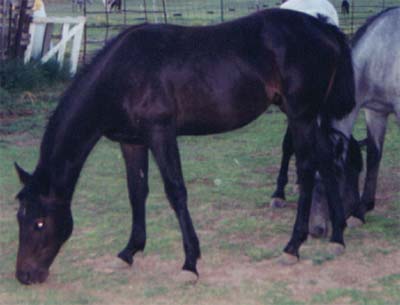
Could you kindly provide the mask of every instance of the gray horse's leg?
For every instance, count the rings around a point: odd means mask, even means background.
[[[368,109],[366,109],[365,114],[366,114],[367,134],[367,170],[361,202],[362,207],[367,211],[374,209],[378,174],[380,162],[382,155],[383,146],[387,123],[388,113],[383,113]]]

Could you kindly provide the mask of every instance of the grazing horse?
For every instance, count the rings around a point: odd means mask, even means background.
[[[148,153],[152,153],[160,171],[167,197],[177,217],[182,234],[185,257],[183,269],[197,274],[196,263],[200,256],[199,242],[188,210],[186,189],[182,173],[177,138],[181,135],[202,135],[225,132],[244,126],[257,118],[272,104],[281,104],[287,114],[294,141],[300,187],[297,217],[291,238],[284,250],[286,257],[297,260],[300,246],[307,239],[307,228],[315,171],[318,170],[324,181],[332,214],[333,230],[331,241],[340,247],[344,246],[343,231],[346,226],[340,192],[350,132],[342,123],[354,107],[354,77],[351,62],[351,53],[344,36],[337,28],[295,11],[272,9],[218,25],[201,27],[144,24],[128,28],[106,45],[87,67],[78,75],[63,95],[48,123],[42,140],[38,163],[32,175],[16,165],[23,187],[17,196],[20,204],[17,216],[19,227],[19,245],[17,257],[16,276],[22,284],[44,282],[49,273],[49,268],[63,244],[70,236],[73,225],[71,203],[75,187],[84,163],[91,150],[102,136],[120,143],[126,166],[129,195],[133,212],[131,233],[127,246],[118,254],[121,259],[132,265],[134,253],[144,250],[146,240],[145,203],[148,192]]]
[[[301,12],[306,13],[319,19],[336,26],[339,26],[339,18],[336,10],[334,6],[327,0],[289,0],[280,5],[280,9],[289,9]]]
[[[339,27],[339,19],[336,10],[328,0],[290,0],[285,2],[279,7],[282,9],[288,9],[297,11],[308,14],[319,19],[320,20],[331,24],[335,26]],[[288,177],[287,175],[290,157],[294,153],[292,143],[290,132],[288,126],[282,146],[283,156],[280,169],[280,172],[277,183],[277,188],[272,196],[271,207],[283,207],[285,204],[285,197],[284,188],[288,181]]]
[[[349,192],[353,188],[352,196],[346,196],[343,202],[347,217],[352,215],[364,222],[365,213],[374,208],[379,166],[382,154],[388,115],[394,113],[400,125],[400,89],[399,85],[400,75],[400,34],[398,30],[400,26],[400,8],[391,8],[369,18],[365,23],[355,34],[352,41],[352,52],[356,90],[356,106],[350,115],[347,124],[353,126],[361,107],[365,110],[367,130],[367,169],[361,199],[361,203],[357,203],[358,198],[355,194],[356,180],[348,181],[355,186],[348,185]],[[316,183],[313,196],[313,206],[316,212],[311,214],[321,221],[311,224],[310,230],[317,235],[326,235],[328,215],[326,200],[323,186]],[[287,131],[283,145],[283,154],[280,172],[277,181],[277,188],[273,196],[284,200],[284,188],[287,182],[288,163],[293,152],[291,136]],[[357,158],[352,162],[353,166],[348,170],[361,170],[360,159]],[[352,154],[354,158],[358,153]]]

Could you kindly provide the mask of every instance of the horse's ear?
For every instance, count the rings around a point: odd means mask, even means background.
[[[30,174],[23,169],[15,162],[14,165],[17,173],[22,184],[26,185],[30,180],[31,178],[31,174]]]

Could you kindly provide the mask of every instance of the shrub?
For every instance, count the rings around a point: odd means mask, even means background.
[[[59,65],[56,61],[50,61],[44,64],[33,61],[25,64],[20,60],[9,60],[1,62],[0,71],[0,86],[5,90],[16,92],[20,91],[33,90],[37,88],[41,88],[53,84],[58,81],[64,81],[70,78],[69,70],[67,66],[65,66],[60,70]]]
[[[44,64],[37,62],[30,62],[25,64],[20,60],[8,60],[0,62],[0,115],[5,115],[22,112],[26,114],[26,108],[33,109],[31,103],[28,104],[24,101],[33,101],[31,97],[35,97],[36,95],[46,91],[46,89],[51,87],[53,89],[55,84],[63,82],[71,78],[68,66],[64,66],[61,70],[57,61],[50,61]]]
[[[12,98],[9,92],[6,90],[0,87],[0,107],[3,107],[8,105],[11,104]]]

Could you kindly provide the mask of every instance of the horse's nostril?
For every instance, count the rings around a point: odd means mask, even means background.
[[[23,284],[27,285],[31,284],[31,276],[29,271],[18,271],[16,276],[19,281]]]
[[[314,237],[320,238],[324,236],[325,236],[326,232],[326,227],[325,227],[321,225],[316,225],[318,226],[314,226],[310,232],[310,234]]]

